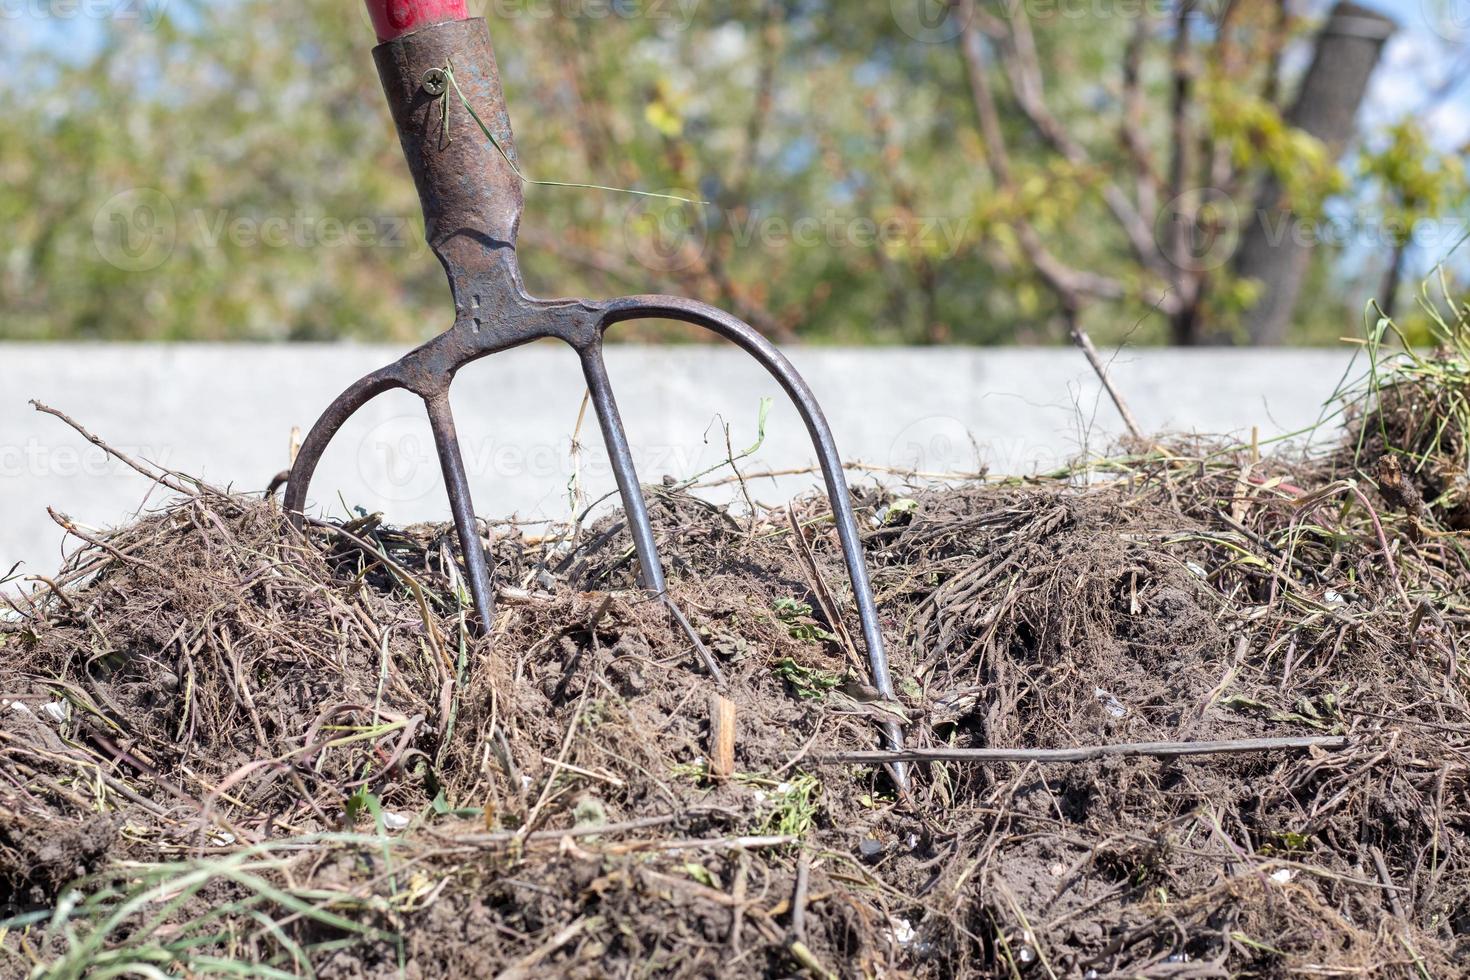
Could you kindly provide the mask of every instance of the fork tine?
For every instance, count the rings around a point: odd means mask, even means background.
[[[602,355],[601,342],[599,338],[590,345],[579,350],[585,377],[609,454],[640,565],[639,581],[643,588],[658,594],[666,593],[666,584],[645,499],[643,495]]]
[[[308,491],[317,466],[328,445],[345,423],[370,401],[386,391],[404,386],[396,371],[396,364],[362,378],[339,395],[315,423],[302,444],[289,473],[283,505],[287,518],[298,531],[304,526],[304,510]]]
[[[477,635],[487,635],[492,627],[495,602],[494,588],[483,544],[480,538],[472,501],[448,396],[447,388],[424,398],[459,539],[479,626]]]
[[[768,339],[743,321],[717,308],[701,302],[678,297],[647,295],[614,300],[604,307],[603,327],[635,318],[666,318],[700,325],[732,341],[756,359],[781,384],[802,417],[817,452],[863,630],[873,684],[884,698],[894,698],[891,674],[843,465],[829,426],[811,390],[787,358]],[[881,726],[888,747],[895,750],[903,748],[903,730],[896,722],[883,722]],[[890,769],[899,788],[908,790],[907,768],[898,762]]]

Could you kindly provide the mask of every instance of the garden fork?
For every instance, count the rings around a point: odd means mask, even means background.
[[[305,439],[289,474],[284,510],[299,531],[310,482],[324,450],[345,422],[369,401],[390,389],[405,389],[423,398],[447,489],[474,606],[477,633],[491,629],[495,594],[451,411],[449,390],[457,370],[477,359],[543,338],[561,339],[576,350],[607,447],[636,551],[640,586],[666,600],[666,585],[650,521],[602,355],[603,334],[613,324],[638,318],[661,318],[698,324],[736,343],[764,366],[792,398],[815,444],[860,616],[873,684],[886,700],[895,696],[844,470],[829,427],[808,386],[781,352],[751,326],[716,308],[683,298],[647,294],[609,301],[533,299],[524,288],[516,256],[517,232],[523,209],[522,178],[486,21],[467,16],[464,0],[366,0],[380,41],[373,53],[399,137],[423,205],[428,242],[447,272],[457,315],[451,328],[393,363],[353,383],[326,410]],[[902,731],[890,721],[883,728],[888,748],[901,749]],[[458,111],[450,103],[451,87],[476,111]]]

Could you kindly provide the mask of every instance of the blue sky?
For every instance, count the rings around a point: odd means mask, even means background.
[[[1402,28],[1385,53],[1384,60],[1374,78],[1363,120],[1368,132],[1408,115],[1417,115],[1442,151],[1452,151],[1470,145],[1470,0],[1359,0],[1363,5],[1379,9],[1399,22]],[[1456,82],[1436,97],[1436,90],[1451,78]]]
[[[1470,0],[1357,0],[1394,18],[1402,27],[1385,52],[1384,62],[1375,76],[1364,112],[1365,129],[1369,134],[1406,115],[1419,115],[1438,146],[1447,152],[1470,144]],[[185,6],[172,0],[0,0],[0,56],[10,44],[15,51],[38,47],[67,50],[83,56],[96,41],[98,22],[94,16],[38,16],[31,12],[71,6],[72,11],[108,9],[126,11],[128,16],[146,19]],[[1326,10],[1331,0],[1294,0],[1296,8]],[[1458,78],[1458,85],[1434,99],[1432,93],[1450,77]],[[229,0],[204,0],[212,4]],[[345,4],[362,0],[339,0]]]

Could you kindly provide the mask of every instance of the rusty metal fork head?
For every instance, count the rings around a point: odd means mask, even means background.
[[[785,356],[752,327],[718,309],[686,298],[648,295],[607,301],[535,299],[525,291],[516,257],[516,239],[523,208],[522,181],[514,166],[515,147],[487,24],[477,19],[451,19],[415,30],[377,46],[374,56],[400,140],[422,202],[428,242],[447,272],[456,315],[450,329],[348,388],[326,410],[306,438],[289,475],[284,508],[297,529],[303,525],[307,491],[322,454],[342,425],[371,399],[392,388],[408,389],[424,401],[442,468],[480,631],[490,630],[495,604],[494,585],[476,519],[448,396],[456,372],[471,361],[539,339],[558,338],[576,350],[611,459],[638,559],[640,585],[661,597],[667,592],[654,535],[602,356],[603,333],[615,323],[638,318],[669,318],[699,325],[734,342],[758,360],[792,398],[812,437],[822,468],[863,629],[873,684],[885,698],[894,696],[890,674],[844,471],[828,426],[812,394]],[[499,145],[487,141],[470,115],[448,103],[446,67]],[[889,722],[884,731],[890,748],[901,748],[900,728]]]

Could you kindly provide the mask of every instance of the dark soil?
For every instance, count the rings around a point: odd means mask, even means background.
[[[741,519],[686,495],[649,488],[674,599],[719,661],[738,715],[733,779],[708,772],[711,679],[664,607],[636,591],[631,547],[616,518],[559,538],[488,529],[502,597],[492,637],[465,633],[446,527],[389,528],[373,517],[296,536],[274,506],[171,478],[179,502],[84,548],[0,625],[0,900],[15,918],[0,934],[0,975],[81,976],[90,962],[199,974],[217,960],[325,977],[578,976],[1449,977],[1470,975],[1470,730],[1466,554],[1455,507],[1376,488],[1391,451],[1290,460],[1176,441],[1058,480],[860,493],[857,500],[902,704],[877,706],[862,695],[856,617],[830,622],[784,513]],[[1346,748],[1068,763],[919,763],[907,798],[879,766],[834,763],[833,754],[876,746],[876,721],[901,710],[914,747],[1023,748],[1346,734]],[[825,588],[850,600],[824,501],[793,503]],[[152,887],[178,902],[123,905]]]

